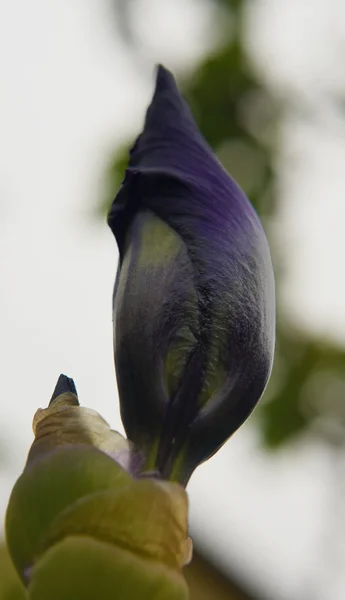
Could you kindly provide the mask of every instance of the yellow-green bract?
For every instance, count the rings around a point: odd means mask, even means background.
[[[129,443],[117,433],[94,411],[80,407],[76,394],[65,392],[56,397],[47,409],[37,411],[34,420],[35,440],[31,448],[25,470],[15,485],[9,503],[6,518],[6,535],[8,547],[13,561],[31,600],[68,600],[149,599],[160,600],[188,600],[188,591],[182,573],[182,567],[189,558],[191,550],[187,532],[187,498],[182,486],[148,479],[134,479],[115,459],[119,457],[126,461]]]

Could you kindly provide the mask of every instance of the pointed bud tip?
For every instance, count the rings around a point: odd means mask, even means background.
[[[73,379],[68,377],[62,373],[58,379],[52,396],[50,400],[49,407],[55,399],[62,394],[67,393],[71,393],[77,395],[77,391]]]
[[[165,89],[174,89],[177,91],[175,79],[173,74],[161,64],[157,64],[156,67],[156,91],[162,91]]]

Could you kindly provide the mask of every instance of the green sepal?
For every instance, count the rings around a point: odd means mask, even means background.
[[[21,578],[25,581],[25,571],[33,564],[40,542],[52,520],[62,511],[79,499],[85,496],[102,490],[119,489],[130,481],[131,477],[112,458],[100,451],[90,446],[62,447],[57,451],[37,460],[27,467],[16,483],[12,491],[6,515],[6,535],[9,552]]]
[[[114,490],[101,492],[86,496],[73,504],[55,518],[45,532],[40,549],[41,553],[64,538],[71,535],[86,535],[98,540],[127,549],[132,552],[161,562],[179,571],[189,561],[191,548],[188,536],[187,512],[188,506],[186,493],[182,486],[166,482],[160,482],[150,479],[134,480],[126,486]]]
[[[182,575],[178,572],[157,561],[151,560],[128,551],[90,538],[86,537],[69,537],[49,549],[36,564],[32,571],[28,591],[30,600],[98,600],[188,600],[189,596],[186,583]]]

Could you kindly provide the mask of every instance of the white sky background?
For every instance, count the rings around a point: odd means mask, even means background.
[[[60,371],[74,377],[82,404],[96,409],[121,432],[112,355],[111,297],[117,258],[116,244],[104,223],[93,221],[89,214],[100,195],[102,170],[119,139],[138,133],[152,89],[152,72],[136,70],[117,37],[110,17],[111,0],[32,0],[0,1],[0,277],[1,443],[5,448],[5,461],[0,467],[0,510],[3,515],[11,488],[23,466],[31,439],[31,419],[37,407],[46,405]],[[320,579],[318,600],[339,600],[345,596],[345,578],[340,569],[336,570],[332,587],[319,566],[322,523],[329,500],[331,458],[321,448],[303,444],[269,458],[259,450],[250,422],[210,461],[196,471],[189,486],[192,527],[223,564],[248,577],[276,600],[305,597],[310,582]],[[345,133],[342,121],[305,126],[292,113],[286,121],[282,182],[281,234],[289,256],[286,303],[304,325],[345,340],[345,291],[343,263],[345,240],[343,232],[345,183]],[[345,37],[345,6],[341,0],[263,0],[252,3],[254,9],[248,16],[248,32],[259,66],[274,89],[285,96],[293,90],[314,101],[314,94],[341,80]],[[213,43],[215,21],[206,1],[141,0],[137,31],[153,62],[161,61],[175,70],[189,69]]]

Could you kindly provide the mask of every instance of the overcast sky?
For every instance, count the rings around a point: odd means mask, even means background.
[[[11,487],[22,469],[32,437],[31,420],[37,407],[46,405],[60,371],[74,377],[82,403],[99,411],[115,428],[121,431],[112,353],[111,296],[117,261],[116,244],[104,223],[93,220],[91,213],[101,194],[101,174],[117,142],[139,131],[153,85],[153,69],[137,70],[118,38],[112,21],[110,0],[0,1],[0,259],[1,443],[6,452],[0,468],[0,511],[3,516]],[[322,448],[301,443],[271,458],[259,451],[254,429],[249,421],[215,457],[197,470],[190,483],[191,523],[196,534],[226,566],[249,578],[276,600],[300,598],[316,576],[320,582],[318,600],[340,600],[345,595],[345,577],[339,569],[330,588],[327,573],[319,569],[323,517],[330,502],[331,458]],[[285,302],[302,325],[345,340],[345,291],[343,275],[345,196],[344,168],[345,148],[344,123],[334,115],[321,123],[302,124],[293,113],[285,120],[281,183],[283,201],[277,230],[288,257]],[[269,0],[254,2],[248,18],[248,37],[258,66],[271,86],[283,96],[295,92],[302,101],[324,102],[329,89],[340,82],[345,35],[345,9],[342,0]],[[159,61],[176,70],[189,70],[214,43],[216,18],[208,3],[188,0],[140,0],[136,32],[153,63]]]

